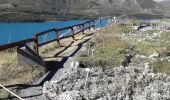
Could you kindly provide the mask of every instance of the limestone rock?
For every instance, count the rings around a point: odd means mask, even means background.
[[[57,100],[82,100],[83,99],[79,92],[80,91],[76,91],[74,90],[72,91],[67,91],[59,95]]]
[[[131,99],[138,100],[165,100],[170,99],[170,77],[165,74],[160,73],[156,74],[152,72],[149,68],[149,64],[145,62],[145,64],[139,66],[139,67],[135,66],[123,67],[124,66],[113,68],[114,69],[104,70],[104,69],[100,67],[91,68],[88,71],[89,74],[87,78],[87,69],[78,67],[68,68],[63,69],[65,70],[63,74],[61,75],[61,79],[57,80],[57,79],[54,81],[46,82],[43,87],[43,94],[52,100],[83,100],[81,99],[90,100],[127,100]],[[73,71],[73,68],[77,68],[75,69]],[[85,85],[86,82],[86,87]]]

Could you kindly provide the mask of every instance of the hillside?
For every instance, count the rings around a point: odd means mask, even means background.
[[[165,10],[164,9],[161,4],[159,4],[152,0],[84,0],[34,0],[24,1],[22,0],[0,0],[0,13],[1,11],[0,18],[0,22],[5,21],[3,22],[10,21],[8,22],[15,21],[48,21],[61,20],[65,20],[83,18],[85,17],[90,18],[94,16],[96,17],[101,16],[112,16],[110,15],[118,16],[123,14],[124,15],[148,14],[155,15],[163,15],[165,14],[161,12]]]

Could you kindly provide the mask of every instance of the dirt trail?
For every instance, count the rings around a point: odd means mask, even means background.
[[[27,85],[23,87],[25,88],[21,90],[21,92],[20,96],[26,100],[47,100],[49,99],[44,96],[43,97],[42,89],[43,83],[46,81],[54,80],[58,79],[60,75],[62,72],[62,68],[68,67],[70,66],[70,62],[74,61],[76,57],[76,54],[83,49],[84,45],[95,35],[95,32],[89,31],[91,32],[84,33],[87,35],[82,38],[83,39],[78,39],[78,40],[73,42],[67,49],[55,57],[50,57],[46,59],[48,66],[49,64],[49,70],[51,70],[47,72],[47,74],[42,77],[36,82],[35,81],[34,85]],[[48,54],[50,55],[55,55],[56,53],[54,50],[53,53]]]

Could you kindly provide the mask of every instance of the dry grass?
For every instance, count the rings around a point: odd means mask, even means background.
[[[8,86],[18,84],[29,84],[36,80],[37,79],[41,76],[47,71],[45,70],[47,69],[43,68],[28,66],[22,66],[18,65],[17,60],[17,55],[16,50],[14,50],[10,51],[12,50],[8,51],[0,52],[1,57],[0,58],[0,84],[2,84],[6,86]],[[11,95],[2,89],[0,89],[0,99],[3,98],[9,98],[10,96]],[[12,90],[12,91],[17,93],[20,90],[15,87],[11,87],[8,89]]]

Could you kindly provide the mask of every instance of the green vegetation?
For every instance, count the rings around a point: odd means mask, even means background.
[[[132,47],[125,41],[121,40],[120,36],[121,34],[122,33],[130,31],[130,30],[127,25],[119,25],[113,24],[111,25],[110,25],[106,28],[100,31],[96,37],[87,45],[88,51],[86,51],[80,54],[77,58],[80,63],[85,66],[91,67],[95,67],[100,66],[104,68],[108,68],[111,66],[118,66],[122,65],[127,58],[127,54],[131,54],[131,56],[134,56],[134,52],[132,48],[131,50],[128,48]],[[94,49],[94,53],[93,51]]]
[[[160,59],[155,62],[151,63],[151,67],[153,68],[153,72],[156,73],[165,73],[169,75],[170,75],[170,62],[166,60],[162,60]]]
[[[83,18],[82,15],[79,15],[67,13],[53,13],[42,11],[38,11],[34,12],[30,11],[18,11],[20,12],[16,12],[10,13],[11,12],[5,13],[1,13],[0,16],[0,22],[38,22],[53,21],[68,20],[80,19]]]
[[[132,31],[131,26],[133,25],[134,21],[130,20],[129,23],[123,25],[119,24],[111,24],[97,33],[95,37],[90,43],[86,45],[87,50],[82,52],[78,55],[77,59],[81,64],[84,67],[98,67],[100,66],[104,68],[118,67],[122,65],[127,67],[130,62],[133,65],[138,65],[139,62],[145,64],[143,63],[148,63],[150,64],[150,68],[154,70],[152,71],[156,73],[160,72],[163,73],[170,74],[170,57],[169,59],[170,53],[170,46],[169,42],[170,38],[170,33],[165,31],[155,30],[149,30],[142,32],[136,31]],[[157,57],[155,61],[150,58],[146,58],[148,57],[154,53],[155,51],[159,54],[158,59]],[[144,60],[141,60],[135,57],[136,54],[145,56]],[[124,38],[122,37],[122,33],[124,34]]]
[[[116,16],[121,16],[123,15],[131,17],[142,18],[163,18],[165,14],[165,16],[170,16],[169,14],[169,10],[167,6],[165,7],[160,5],[156,3],[152,0],[136,0],[138,1],[130,0],[121,1],[109,0],[96,0],[98,1],[92,0],[85,0],[87,1],[81,0],[64,1],[62,0],[31,0],[27,1],[19,0],[0,0],[0,13],[1,11],[0,17],[0,21],[3,22],[21,22],[21,21],[25,22],[36,21],[37,22],[50,21],[68,20],[75,19],[85,19],[102,17],[111,16],[111,17]]]

